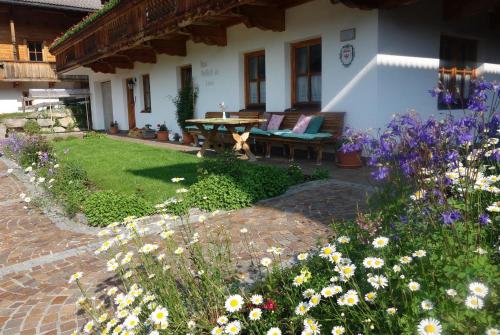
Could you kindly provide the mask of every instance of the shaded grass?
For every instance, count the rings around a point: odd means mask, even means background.
[[[161,202],[174,195],[177,188],[182,187],[187,187],[197,181],[197,171],[200,159],[195,156],[186,153],[134,143],[120,141],[107,138],[90,137],[83,139],[71,139],[53,142],[60,162],[74,161],[86,171],[91,182],[98,188],[102,190],[110,190],[127,194],[137,194],[153,204]],[[171,183],[171,177],[183,177],[186,179],[181,183]]]

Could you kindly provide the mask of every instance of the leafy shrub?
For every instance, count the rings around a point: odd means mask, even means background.
[[[82,205],[90,193],[89,186],[89,182],[86,171],[74,162],[68,162],[59,167],[53,175],[54,180],[50,189],[55,199],[59,200],[67,215],[72,216],[82,210]]]
[[[20,164],[25,167],[33,164],[38,165],[42,165],[48,160],[53,157],[53,147],[51,143],[50,143],[42,137],[37,137],[33,136],[26,139],[24,143],[23,147],[19,153],[18,159]]]
[[[242,190],[251,196],[252,202],[277,196],[285,193],[291,184],[288,176],[283,169],[271,166],[265,166],[250,164],[244,169],[241,177],[237,182],[241,190]]]
[[[192,185],[189,190],[187,197],[189,203],[198,208],[208,211],[213,211],[218,209],[229,210],[237,209],[249,206],[252,202],[252,198],[251,195],[242,190],[237,182],[233,179],[231,177],[219,175],[211,175]]]
[[[248,163],[243,161],[239,160],[233,151],[226,151],[214,158],[209,158],[204,160],[200,163],[200,167],[198,171],[200,179],[213,174],[229,176],[238,179],[247,167]]]
[[[25,124],[23,128],[24,132],[29,135],[35,135],[40,134],[41,130],[41,128],[39,124],[34,120],[30,119]]]
[[[136,196],[120,194],[112,191],[98,191],[88,196],[83,205],[83,209],[90,225],[95,226],[105,226],[113,222],[120,221],[126,217],[131,216],[144,216],[153,214],[155,211],[154,207],[145,200]]]
[[[330,177],[330,172],[327,168],[317,167],[319,168],[315,168],[311,176],[312,179],[314,180],[318,180],[329,179]]]
[[[305,178],[304,174],[301,167],[296,163],[292,163],[288,166],[287,171],[291,185],[295,185],[304,182]]]

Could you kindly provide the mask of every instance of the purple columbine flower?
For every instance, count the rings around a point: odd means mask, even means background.
[[[450,225],[457,221],[461,218],[461,214],[457,211],[455,210],[453,211],[445,212],[441,214],[443,223],[447,225]]]
[[[492,222],[488,214],[484,213],[479,216],[479,222],[481,226],[485,226]]]
[[[372,177],[376,180],[380,180],[378,181],[385,180],[389,175],[390,169],[387,167],[379,167],[376,171],[372,172]]]

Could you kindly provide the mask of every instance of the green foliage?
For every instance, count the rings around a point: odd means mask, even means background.
[[[250,165],[244,169],[241,178],[237,180],[238,186],[245,192],[249,194],[253,202],[277,196],[285,193],[291,183],[287,174],[281,168],[270,166]]]
[[[35,121],[37,120],[29,119],[25,124],[23,128],[24,132],[29,135],[35,135],[40,134],[41,130],[41,129],[40,125]]]
[[[208,211],[213,211],[218,209],[229,210],[237,209],[249,206],[252,202],[252,198],[250,194],[242,190],[237,182],[232,177],[221,175],[210,175],[190,187],[187,197],[189,203],[200,209]]]
[[[82,210],[82,205],[87,197],[90,195],[89,184],[87,173],[80,166],[73,162],[65,163],[57,169],[52,178],[54,179],[50,190],[56,200],[60,202],[67,215],[73,216]]]
[[[66,106],[66,108],[70,109],[73,116],[75,120],[75,124],[72,125],[72,127],[67,126],[71,129],[77,127],[81,129],[87,129],[87,109],[86,111],[85,105],[79,104],[74,104]]]
[[[121,0],[110,0],[104,4],[100,9],[90,14],[69,29],[60,37],[55,40],[50,47],[51,48],[56,47],[61,44],[69,38],[94,22],[100,17],[108,12],[119,4]]]
[[[40,153],[47,153],[48,157],[52,157],[53,153],[53,146],[45,138],[41,137],[30,137],[24,142],[24,146],[18,155],[18,159],[20,164],[24,167],[26,167],[33,164],[37,165],[41,162],[42,156],[41,158]]]
[[[311,176],[312,179],[315,180],[320,180],[329,179],[330,177],[330,172],[327,168],[317,167],[319,168],[315,168]]]
[[[85,201],[83,205],[83,209],[90,225],[95,226],[106,226],[111,223],[120,221],[129,216],[135,216],[139,217],[153,214],[155,211],[154,207],[145,200],[134,195],[126,195],[110,191],[98,191],[91,194]]]
[[[198,89],[191,85],[187,85],[178,91],[177,96],[173,97],[172,101],[176,107],[177,115],[177,120],[180,127],[184,129],[186,125],[186,120],[193,118],[196,102],[198,95]]]
[[[199,177],[202,181],[205,178],[213,176],[226,176],[232,179],[236,187],[250,197],[252,203],[283,194],[288,188],[298,180],[298,173],[295,171],[295,181],[285,169],[272,166],[255,164],[240,160],[231,152],[227,152],[213,159],[208,159],[201,163],[199,171]]]
[[[304,174],[301,167],[296,163],[292,163],[288,166],[287,171],[290,181],[291,184],[294,185],[304,182],[305,178]]]

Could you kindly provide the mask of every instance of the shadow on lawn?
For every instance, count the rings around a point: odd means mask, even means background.
[[[197,171],[199,167],[199,162],[195,162],[191,163],[187,163],[171,165],[140,169],[130,169],[124,170],[128,173],[145,178],[157,180],[168,183],[171,183],[171,179],[175,177],[182,177],[186,179],[178,184],[188,187],[197,181]]]

